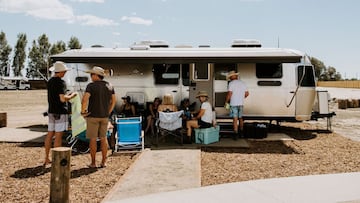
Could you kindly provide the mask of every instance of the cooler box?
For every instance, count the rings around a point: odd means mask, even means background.
[[[268,133],[268,125],[264,123],[244,123],[244,134],[245,138],[252,138],[259,139],[266,138]]]
[[[198,129],[194,129],[195,131],[195,143],[198,144],[209,144],[220,141],[219,140],[219,135],[220,127],[218,126],[215,127]]]

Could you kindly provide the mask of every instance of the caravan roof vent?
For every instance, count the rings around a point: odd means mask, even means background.
[[[146,50],[150,49],[150,46],[146,45],[136,44],[132,45],[130,47],[131,50]]]
[[[140,45],[147,45],[151,48],[168,48],[169,46],[167,42],[162,40],[144,40],[146,41],[141,41],[138,43],[135,44]]]
[[[234,40],[231,46],[232,47],[261,47],[261,44],[259,40],[251,39],[238,39]]]
[[[210,45],[208,45],[202,44],[204,45],[200,45],[197,47],[202,48],[210,48]]]

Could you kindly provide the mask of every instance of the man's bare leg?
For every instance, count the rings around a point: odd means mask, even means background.
[[[45,158],[44,165],[50,164],[51,162],[49,158],[49,155],[52,143],[52,139],[55,133],[56,132],[50,131],[49,131],[46,137],[44,142],[45,150]]]
[[[97,138],[90,138],[89,148],[90,148],[91,164],[90,163],[89,167],[94,168],[96,167],[96,162],[95,157],[96,159],[97,145]]]
[[[101,145],[102,157],[102,161],[100,166],[103,167],[107,166],[106,165],[106,161],[108,148],[108,144],[107,139],[106,137],[101,137],[103,138],[100,138]]]

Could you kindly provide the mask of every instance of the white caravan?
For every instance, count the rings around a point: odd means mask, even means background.
[[[204,90],[209,93],[211,102],[215,109],[218,117],[227,117],[229,112],[224,108],[224,104],[228,82],[226,78],[227,73],[232,70],[238,71],[242,80],[247,84],[251,96],[245,99],[244,115],[245,119],[289,121],[301,121],[310,119],[316,93],[314,69],[309,60],[304,54],[292,49],[274,48],[264,48],[256,41],[236,41],[230,48],[216,48],[204,47],[190,48],[185,46],[181,47],[170,48],[165,44],[158,43],[154,44],[148,43],[136,44],[129,48],[92,48],[71,50],[52,56],[52,61],[64,61],[71,69],[64,78],[70,91],[83,91],[90,81],[89,74],[83,72],[95,66],[100,66],[108,70],[113,74],[105,79],[113,84],[119,102],[122,102],[120,98],[125,95],[131,96],[132,100],[137,102],[146,109],[146,103],[152,101],[156,97],[161,97],[167,93],[171,93],[178,105],[183,98],[190,98],[191,102],[197,101],[196,97],[197,91]]]
[[[24,77],[15,77],[3,76],[5,77],[0,77],[0,89],[7,90],[17,90],[15,89],[22,90],[29,90],[30,88],[30,84],[28,83],[28,79]]]

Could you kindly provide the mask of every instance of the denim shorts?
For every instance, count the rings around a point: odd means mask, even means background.
[[[233,118],[237,118],[235,117],[239,118],[242,118],[243,114],[243,106],[241,105],[239,106],[230,106],[230,116]]]

